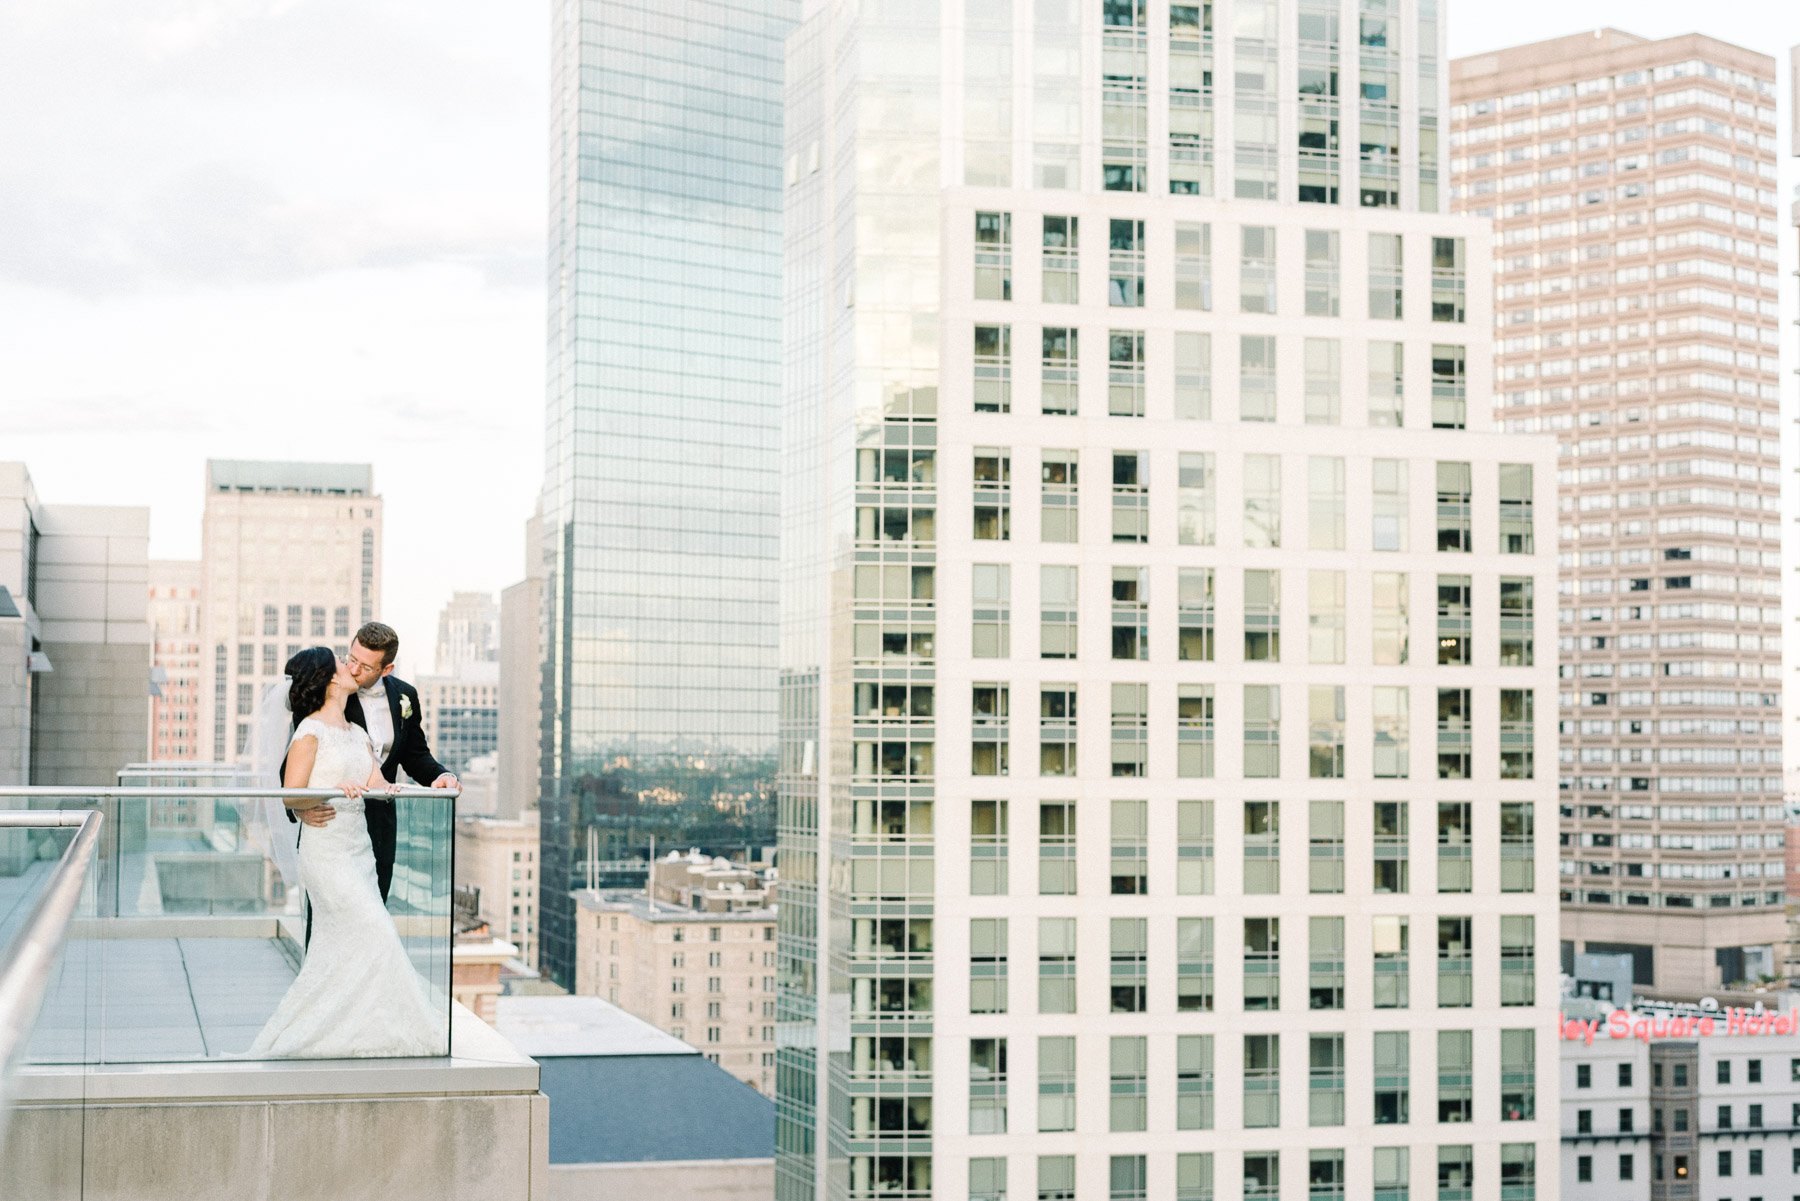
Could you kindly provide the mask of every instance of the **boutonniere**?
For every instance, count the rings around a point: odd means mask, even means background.
[[[412,719],[413,710],[410,697],[406,695],[402,695],[400,699],[400,710],[403,721]]]

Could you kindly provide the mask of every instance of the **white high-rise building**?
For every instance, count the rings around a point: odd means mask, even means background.
[[[1032,0],[906,5],[817,0],[788,45],[780,962],[777,1199],[1553,1198],[1557,1173],[1554,444],[1495,432],[1490,418],[1492,244],[1486,223],[1443,214],[1436,144],[1445,84],[1436,0]]]
[[[205,681],[201,697],[201,759],[228,762],[245,751],[256,700],[267,684],[279,679],[288,657],[306,646],[326,645],[343,654],[358,625],[379,616],[381,595],[382,499],[375,494],[369,465],[212,460],[207,463],[207,491],[203,515],[201,623]]]

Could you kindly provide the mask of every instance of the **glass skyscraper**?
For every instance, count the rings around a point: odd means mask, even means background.
[[[572,0],[554,6],[546,456],[542,549],[547,576],[542,720],[542,968],[563,986],[573,984],[574,908],[567,891],[659,836],[705,846],[769,840],[776,731],[775,676],[783,39],[798,17],[798,0],[687,1],[662,7],[620,0]]]

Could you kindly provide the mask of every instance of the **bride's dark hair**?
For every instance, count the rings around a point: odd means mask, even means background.
[[[288,660],[283,672],[290,678],[289,705],[295,725],[321,708],[324,703],[328,684],[337,670],[338,662],[336,655],[330,648],[319,646],[301,650]]]

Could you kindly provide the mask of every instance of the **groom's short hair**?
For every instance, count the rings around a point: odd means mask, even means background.
[[[364,624],[358,629],[353,640],[371,651],[381,654],[383,668],[392,664],[396,658],[399,645],[399,640],[396,630],[385,624],[373,621]]]

